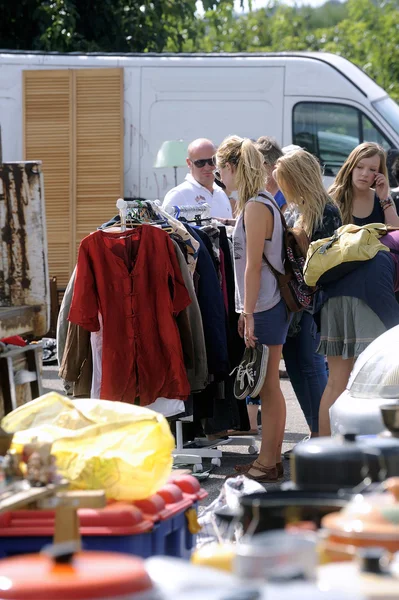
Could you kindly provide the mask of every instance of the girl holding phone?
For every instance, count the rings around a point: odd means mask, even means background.
[[[382,147],[372,142],[366,142],[356,146],[338,173],[334,183],[329,190],[329,194],[333,198],[340,208],[344,225],[351,223],[362,226],[371,223],[383,223],[394,226],[399,226],[399,219],[395,205],[389,193],[389,187],[385,153]]]

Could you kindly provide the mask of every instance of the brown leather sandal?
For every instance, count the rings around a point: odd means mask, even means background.
[[[256,460],[248,464],[242,465],[237,465],[234,467],[238,474],[246,474],[251,468],[255,468],[256,469],[257,467],[255,463],[259,464],[261,467],[266,468],[265,466],[260,463]],[[278,479],[283,479],[284,475],[284,466],[282,462],[280,462],[276,464]]]
[[[240,474],[243,474],[249,471],[253,466],[255,461],[253,461],[253,462],[245,464],[241,464],[237,465],[234,466],[235,471]]]
[[[258,466],[254,465],[245,475],[249,478],[260,483],[276,483],[278,480],[278,474],[276,466],[270,467]],[[263,473],[262,475],[251,475],[250,471],[253,469]]]

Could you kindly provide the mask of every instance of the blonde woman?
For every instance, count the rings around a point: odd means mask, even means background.
[[[382,147],[372,142],[365,142],[355,148],[339,171],[334,183],[329,190],[330,195],[336,202],[341,210],[344,225],[351,223],[362,226],[371,223],[383,223],[394,226],[399,226],[399,218],[397,214],[395,205],[389,193],[389,187],[385,153]]]
[[[342,223],[340,211],[336,203],[330,197],[325,190],[322,179],[323,175],[320,165],[315,157],[304,149],[298,149],[287,153],[278,159],[273,175],[292,210],[287,214],[288,226],[302,226],[311,241],[329,237]]]
[[[399,323],[399,307],[394,294],[396,264],[389,253],[380,252],[373,260],[363,262],[358,268],[342,278],[323,287],[317,295],[315,313],[320,332],[319,354],[327,357],[329,369],[328,381],[320,402],[319,413],[319,435],[330,435],[329,409],[346,388],[355,360],[371,342],[389,328]],[[388,202],[384,151],[377,144],[366,143],[356,148],[342,168],[330,193],[340,208],[344,223],[356,222],[360,224],[368,222],[379,222],[386,218],[391,223],[398,219],[394,207],[388,204],[383,208],[384,201]],[[297,205],[300,213],[296,224],[302,224],[312,240],[330,236],[339,223],[331,224],[331,217],[337,210],[332,203],[327,201],[327,196],[320,185],[315,188],[315,177],[311,178],[305,169],[305,162],[300,166],[298,162],[301,157],[309,162],[316,160],[303,152],[286,156],[280,161],[287,160],[286,164],[278,161],[275,176],[287,200]],[[290,164],[290,179],[287,170],[282,169]],[[371,187],[375,181],[375,192]],[[291,196],[295,192],[295,201]]]
[[[233,235],[236,284],[236,310],[240,313],[239,332],[244,339],[247,348],[255,348],[257,342],[270,347],[266,378],[260,393],[262,409],[262,441],[258,459],[244,469],[249,477],[263,483],[275,482],[284,475],[281,459],[281,450],[284,433],[286,416],[285,400],[280,388],[279,373],[279,363],[289,324],[286,309],[274,276],[263,259],[264,254],[277,271],[283,273],[283,230],[279,210],[272,198],[264,189],[266,175],[262,156],[250,139],[231,136],[223,141],[216,154],[216,163],[221,179],[228,189],[237,192],[237,219]]]
[[[299,226],[303,228],[311,241],[331,236],[342,223],[339,209],[327,194],[323,185],[321,168],[317,160],[305,150],[299,149],[281,156],[277,161],[273,174],[290,207],[286,216],[288,226]],[[294,315],[283,350],[286,369],[309,428],[311,438],[319,435],[319,410],[321,399],[327,384],[327,371],[325,363],[325,357],[317,353],[320,337],[311,312],[304,311]],[[284,456],[288,458],[289,450]]]

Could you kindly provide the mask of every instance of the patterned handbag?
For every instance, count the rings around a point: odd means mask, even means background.
[[[289,228],[286,223],[285,219],[278,206],[273,200],[281,217],[284,232],[283,235],[283,245],[284,251],[283,262],[285,270],[283,275],[273,267],[263,253],[263,258],[276,279],[288,312],[295,313],[312,306],[313,298],[316,288],[306,285],[303,274],[305,262],[309,245],[309,239],[306,233],[302,228],[296,227]],[[260,195],[272,201],[272,197],[259,194]]]

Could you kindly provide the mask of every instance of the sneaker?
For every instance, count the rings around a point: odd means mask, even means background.
[[[249,381],[249,390],[247,395],[253,398],[259,396],[265,381],[267,371],[267,367],[269,352],[268,346],[260,344],[257,344],[253,350],[253,354],[251,362],[247,365],[247,377]]]
[[[57,344],[56,339],[50,338],[42,338],[43,343],[42,348],[43,349],[42,354],[42,360],[43,364],[52,364],[57,362]]]
[[[237,372],[234,384],[234,396],[238,399],[242,400],[246,398],[249,394],[249,376],[247,370],[250,363],[253,359],[253,352],[252,348],[246,348],[241,362],[239,366],[234,369],[230,374],[231,376],[236,370]]]

